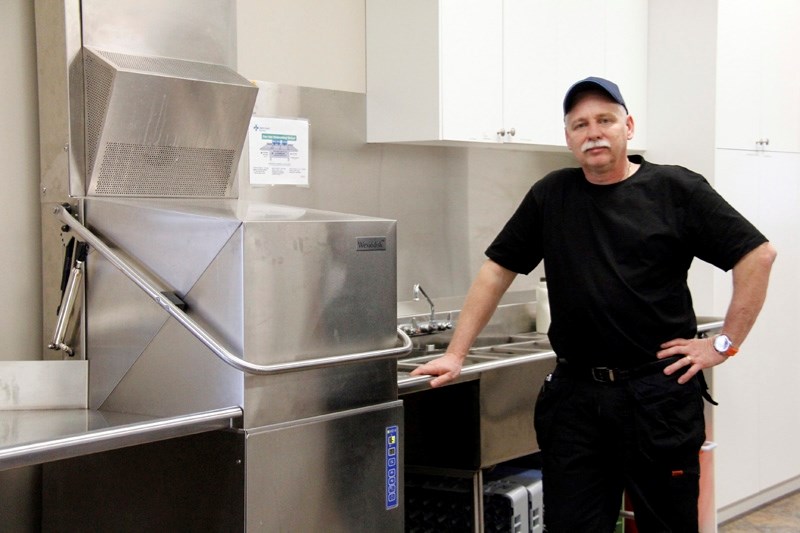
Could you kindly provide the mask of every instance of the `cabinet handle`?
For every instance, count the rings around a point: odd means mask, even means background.
[[[764,145],[768,146],[769,144],[769,139],[767,138],[765,139],[760,139],[755,143],[758,145],[764,146]]]

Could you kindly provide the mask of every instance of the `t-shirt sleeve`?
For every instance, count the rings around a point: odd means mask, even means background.
[[[538,265],[542,258],[541,215],[535,196],[534,189],[531,188],[520,204],[515,212],[485,252],[487,257],[506,269],[522,274],[528,274]]]
[[[693,192],[689,202],[688,223],[693,239],[694,255],[699,258],[725,271],[730,270],[748,253],[768,240],[749,220],[748,220],[732,206],[704,180]]]

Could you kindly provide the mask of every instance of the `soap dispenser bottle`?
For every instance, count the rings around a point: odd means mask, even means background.
[[[547,334],[551,320],[547,285],[545,277],[541,277],[536,290],[536,312],[535,316],[536,326],[536,331],[539,333]]]

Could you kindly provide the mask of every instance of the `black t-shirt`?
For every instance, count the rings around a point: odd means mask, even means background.
[[[580,168],[562,169],[549,174],[533,185],[516,211],[485,253],[491,260],[514,272],[527,274],[544,258],[551,313],[550,340],[557,354],[575,364],[631,368],[654,359],[661,343],[678,337],[689,338],[696,334],[696,320],[687,283],[687,272],[694,256],[727,271],[733,267],[743,256],[768,239],[726,202],[702,176],[681,167],[650,164],[637,155],[629,158],[642,166],[625,181],[609,185],[589,184]]]

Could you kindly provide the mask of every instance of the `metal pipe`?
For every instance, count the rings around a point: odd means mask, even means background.
[[[402,341],[402,346],[349,354],[338,355],[285,363],[277,363],[266,365],[260,365],[249,362],[239,357],[228,350],[200,325],[167,298],[144,273],[140,272],[116,253],[98,237],[76,219],[61,205],[55,207],[53,214],[72,229],[76,234],[110,262],[141,289],[224,362],[236,369],[249,374],[260,375],[270,375],[329,367],[345,364],[392,358],[410,353],[413,345],[409,336],[398,328],[397,335]]]

